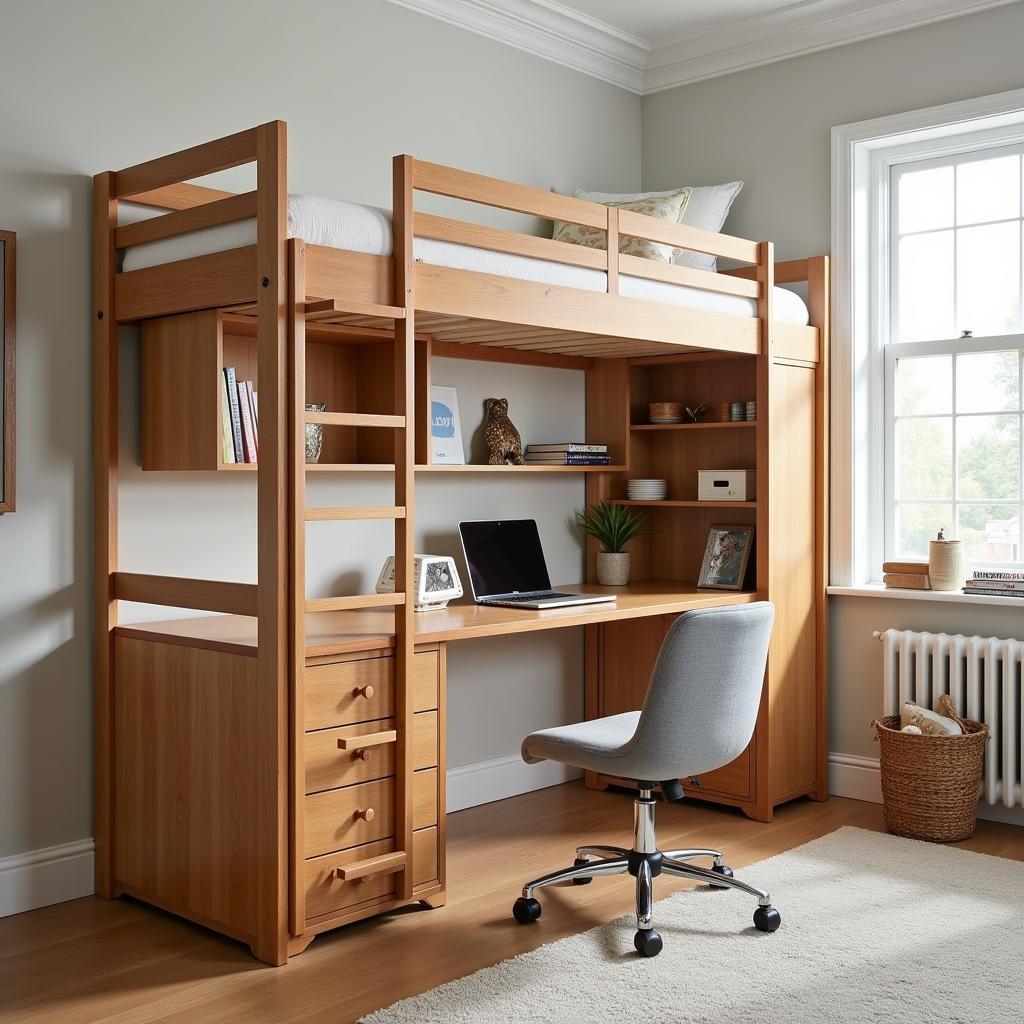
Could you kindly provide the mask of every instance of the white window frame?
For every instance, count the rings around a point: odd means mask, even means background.
[[[886,450],[886,388],[885,345],[889,333],[888,296],[891,257],[888,225],[890,169],[897,164],[982,149],[1024,144],[1024,90],[841,126],[832,130],[832,326],[832,376],[831,585],[856,588],[879,581],[886,548]],[[1014,347],[1014,336],[982,341],[984,349]],[[914,343],[920,355],[928,343]]]

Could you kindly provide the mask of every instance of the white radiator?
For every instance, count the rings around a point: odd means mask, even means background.
[[[908,700],[932,709],[941,695],[949,693],[958,712],[964,717],[989,724],[991,737],[986,749],[981,798],[990,804],[1001,803],[1007,807],[1024,806],[1022,734],[1024,730],[1024,701],[1022,697],[1022,665],[1024,641],[889,629],[873,634],[882,641],[884,653],[883,689],[885,714],[899,714],[902,703]]]

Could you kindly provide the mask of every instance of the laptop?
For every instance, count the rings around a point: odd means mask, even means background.
[[[459,529],[463,550],[469,571],[471,587],[475,601],[480,604],[531,609],[543,609],[615,601],[615,595],[594,595],[552,590],[538,531],[535,520],[460,521]]]

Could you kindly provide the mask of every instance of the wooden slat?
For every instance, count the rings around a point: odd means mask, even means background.
[[[395,873],[406,869],[407,857],[405,852],[399,851],[345,865],[336,869],[336,876],[343,881],[349,881],[379,874]]]
[[[393,300],[393,261],[391,257],[373,255],[307,244],[305,248],[305,274],[307,295],[320,296],[345,295],[346,302],[359,301],[382,305],[391,305]]]
[[[115,274],[114,281],[115,319],[120,323],[196,310],[238,305],[255,299],[257,280],[257,246],[247,246],[157,266]]]
[[[126,200],[129,204],[147,206],[167,210],[184,210],[231,197],[234,193],[220,189],[216,189],[185,182],[180,182],[133,195],[130,199]]]
[[[602,271],[606,270],[606,254],[601,250],[542,237],[528,235],[424,213],[416,213],[415,218],[415,236],[468,245],[484,249]]]
[[[113,572],[112,577],[112,590],[114,599],[150,604],[240,615],[254,616],[257,612],[257,586],[250,584],[148,574]]]
[[[747,263],[755,263],[757,259],[757,243],[747,240],[680,223],[664,221],[626,210],[620,210],[619,227],[620,234],[654,241],[684,249],[728,258]]]
[[[417,308],[435,312],[522,323],[561,330],[592,332],[598,336],[630,338],[676,344],[686,338],[699,338],[707,347],[755,353],[758,345],[758,323],[755,317],[740,317],[670,306],[665,304],[498,276],[417,263],[415,267]]]
[[[808,271],[809,261],[807,259],[776,262],[774,268],[774,278],[776,285],[806,282],[808,278]],[[720,272],[725,275],[732,276],[744,279],[756,280],[758,275],[757,267],[744,267],[727,269]]]
[[[356,300],[338,299],[311,300],[305,304],[305,317],[307,321],[328,321],[340,314],[392,320],[405,318],[405,310],[398,307]]]
[[[388,520],[405,519],[407,510],[403,507],[391,506],[367,507],[327,507],[305,508],[304,517],[306,522],[323,521],[348,521],[377,520],[384,519]]]
[[[605,255],[606,261],[606,293],[615,295],[619,293],[619,262],[620,258],[619,247],[619,209],[615,207],[607,207],[606,249]]]
[[[619,271],[626,275],[690,287],[720,293],[757,299],[759,292],[759,285],[754,281],[749,281],[709,271],[672,264],[627,254],[619,254]]]
[[[785,358],[814,363],[818,361],[820,355],[819,334],[817,327],[776,321],[774,325],[775,347],[775,358]]]
[[[591,360],[583,357],[567,356],[544,352],[534,352],[483,346],[470,343],[452,343],[441,341],[432,342],[434,356],[485,361],[581,370],[590,368]]]
[[[401,429],[405,427],[406,420],[404,416],[393,415],[338,412],[305,412],[304,417],[306,423],[336,426],[370,427],[379,428],[394,428]]]
[[[307,614],[327,612],[366,609],[380,607],[390,607],[403,606],[405,602],[405,593],[399,592],[368,595],[357,595],[327,598],[306,599],[305,608]]]
[[[162,216],[119,227],[115,233],[115,246],[119,248],[146,243],[194,231],[255,217],[256,213],[256,192],[252,191],[166,214]]]
[[[604,206],[551,192],[441,165],[411,159],[414,186],[416,190],[457,198],[515,212],[594,227],[604,231],[607,223],[607,214]]]
[[[175,184],[254,161],[257,157],[257,134],[261,129],[253,128],[123,169],[113,174],[113,197],[122,199],[169,185]]]

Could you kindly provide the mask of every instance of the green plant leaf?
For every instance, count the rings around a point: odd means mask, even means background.
[[[619,553],[636,536],[652,533],[652,529],[647,526],[645,513],[632,510],[626,506],[606,501],[602,501],[576,514],[577,525],[587,534],[597,539],[605,551],[611,553]]]

